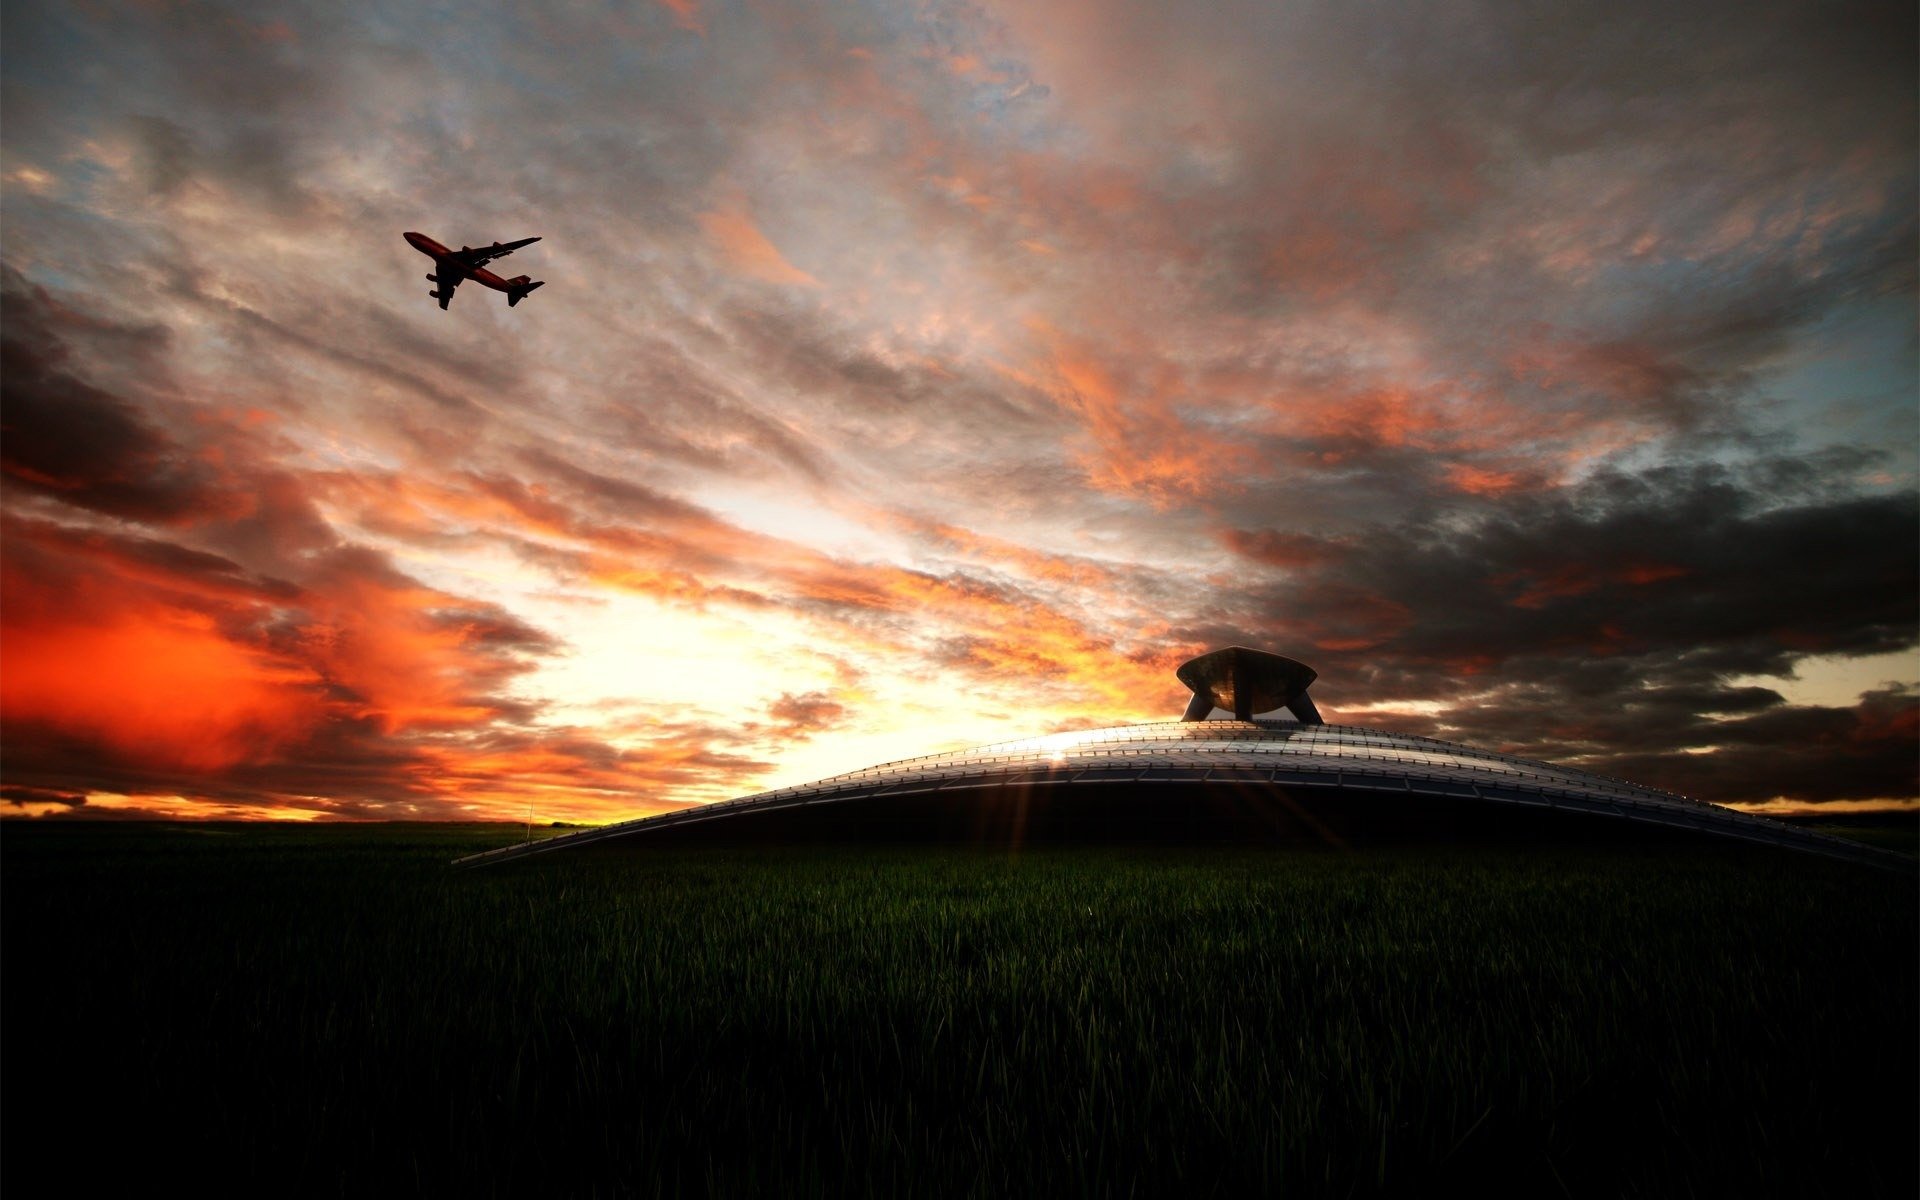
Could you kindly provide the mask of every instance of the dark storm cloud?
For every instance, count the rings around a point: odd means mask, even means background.
[[[85,805],[87,796],[83,793],[68,793],[36,788],[12,786],[0,786],[0,801],[18,806],[33,804],[51,804],[74,808]]]
[[[1318,639],[1333,653],[1352,651],[1402,665],[1366,667],[1369,677],[1390,689],[1419,678],[1419,696],[1439,696],[1444,675],[1422,676],[1422,663],[1443,671],[1470,665],[1507,676],[1531,655],[1576,673],[1591,655],[1667,661],[1661,670],[1728,674],[1781,672],[1806,653],[1872,654],[1910,646],[1914,639],[1912,601],[1920,566],[1920,521],[1913,496],[1850,496],[1825,480],[1873,459],[1855,452],[1851,463],[1763,462],[1741,470],[1707,464],[1628,473],[1607,471],[1574,488],[1491,504],[1438,521],[1376,527],[1332,543],[1275,530],[1235,531],[1230,540],[1250,557],[1295,571],[1286,582],[1243,601],[1263,610],[1266,636]]]
[[[1798,802],[1902,799],[1920,790],[1914,743],[1920,735],[1920,698],[1909,685],[1869,691],[1852,707],[1791,704],[1770,689],[1662,683],[1620,669],[1585,672],[1581,687],[1548,682],[1497,687],[1454,709],[1442,723],[1441,736],[1558,762],[1716,802],[1747,802],[1779,796]],[[1432,735],[1433,725],[1404,719],[1367,721]]]
[[[0,461],[14,486],[58,496],[62,501],[105,513],[166,521],[182,516],[204,501],[211,486],[205,465],[195,461],[135,406],[79,376],[80,362],[58,330],[62,323],[82,326],[81,333],[101,333],[144,359],[167,340],[164,329],[93,327],[56,306],[42,289],[32,286],[10,267],[0,267],[5,323],[0,325],[0,372],[6,380],[5,408],[0,417]]]
[[[1861,656],[1908,650],[1915,645],[1914,599],[1920,579],[1920,505],[1912,495],[1858,496],[1839,483],[1874,457],[1851,451],[1844,461],[1764,460],[1740,470],[1711,465],[1601,475],[1548,497],[1531,496],[1439,522],[1369,529],[1332,543],[1272,531],[1234,532],[1229,539],[1244,555],[1286,573],[1286,582],[1227,599],[1245,622],[1193,629],[1195,638],[1301,646],[1323,673],[1322,704],[1337,715],[1344,696],[1439,701],[1446,710],[1433,718],[1380,718],[1397,727],[1565,762],[1720,800],[1785,795],[1804,800],[1904,796],[1914,789],[1911,691],[1873,693],[1852,710],[1790,704],[1773,689],[1734,682],[1744,677],[1787,675],[1808,655]],[[1775,769],[1796,754],[1807,761],[1793,770]]]
[[[212,548],[223,552],[250,548],[274,556],[330,544],[334,539],[298,483],[282,471],[234,460],[254,457],[248,435],[234,428],[223,430],[233,449],[249,452],[232,456],[206,436],[207,418],[221,418],[172,395],[159,363],[171,336],[165,326],[130,327],[56,303],[43,289],[26,285],[10,267],[6,270],[5,323],[0,332],[6,393],[0,459],[14,485],[59,504],[157,525],[200,525]],[[137,398],[110,394],[76,373],[100,362],[116,365]]]
[[[1757,796],[1782,796],[1807,802],[1905,797],[1920,793],[1920,770],[1913,751],[1920,736],[1920,696],[1910,687],[1869,691],[1853,709],[1784,705],[1763,714],[1715,722],[1692,722],[1692,744],[1714,746],[1708,753],[1636,754],[1628,740],[1621,750],[1592,756],[1592,767],[1618,777],[1644,780],[1674,791],[1713,801],[1742,801]]]

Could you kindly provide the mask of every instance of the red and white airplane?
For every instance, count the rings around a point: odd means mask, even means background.
[[[456,252],[419,232],[405,232],[403,236],[412,246],[435,259],[435,271],[425,278],[440,285],[428,294],[438,300],[441,308],[446,309],[458,284],[468,278],[490,288],[507,293],[509,306],[514,306],[530,292],[542,286],[545,281],[533,281],[525,275],[504,279],[485,268],[485,264],[541,239],[533,237],[505,244],[496,241],[491,247],[471,248],[463,247]]]

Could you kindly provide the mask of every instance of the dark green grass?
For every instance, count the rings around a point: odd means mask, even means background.
[[[837,1194],[1430,1194],[1452,1183],[1536,1194],[1913,1196],[1916,1184],[1916,897],[1912,879],[1776,852],[1691,848],[1325,852],[1052,849],[1018,855],[932,849],[698,850],[581,855],[464,873],[449,858],[514,838],[498,829],[29,826],[4,827],[4,1175],[8,1195],[106,1190],[117,1178],[269,1193],[635,1194],[761,1191]]]
[[[1790,818],[1788,822],[1812,831],[1845,838],[1912,856],[1920,852],[1920,813],[1902,811],[1898,812],[1873,812],[1827,816]]]

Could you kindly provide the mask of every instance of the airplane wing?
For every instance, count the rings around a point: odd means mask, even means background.
[[[454,292],[460,281],[460,276],[448,271],[439,272],[438,288],[436,292],[432,293],[437,299],[442,310],[447,309]]]
[[[502,244],[497,242],[490,246],[475,248],[464,248],[459,252],[462,259],[471,267],[478,267],[541,239],[537,236]]]

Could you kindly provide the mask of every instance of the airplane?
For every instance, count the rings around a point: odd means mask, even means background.
[[[455,252],[422,233],[408,231],[403,234],[408,243],[435,260],[435,271],[425,278],[440,285],[428,295],[437,299],[442,310],[447,309],[455,289],[463,279],[469,278],[490,288],[507,293],[509,306],[514,306],[530,292],[542,286],[545,281],[533,281],[525,274],[506,280],[485,268],[485,264],[541,239],[536,236],[504,244],[496,241],[489,247],[474,248],[464,247]]]

